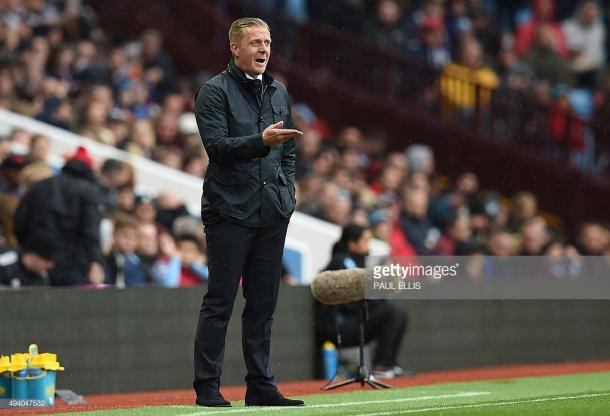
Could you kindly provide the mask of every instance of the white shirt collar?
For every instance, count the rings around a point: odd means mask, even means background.
[[[250,79],[258,79],[262,81],[263,77],[262,74],[257,75],[257,77],[255,78],[244,72],[247,78]]]

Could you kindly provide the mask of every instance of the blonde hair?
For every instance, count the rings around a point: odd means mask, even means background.
[[[241,40],[244,29],[250,27],[261,26],[266,28],[270,31],[268,24],[263,20],[259,18],[245,17],[234,21],[231,25],[228,33],[230,42],[237,43]]]

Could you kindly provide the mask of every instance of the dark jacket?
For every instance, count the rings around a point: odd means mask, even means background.
[[[15,281],[17,281],[19,287],[28,286],[43,286],[47,285],[47,281],[46,276],[38,275],[26,269],[21,260],[21,253],[14,250],[0,248],[0,285],[13,286]]]
[[[57,245],[56,269],[66,271],[66,279],[59,277],[60,281],[50,281],[54,285],[70,285],[86,283],[87,273],[92,262],[103,263],[99,234],[100,221],[102,217],[103,203],[101,196],[101,189],[95,181],[92,170],[84,163],[76,160],[67,162],[60,175],[37,182],[26,193],[17,209],[15,217],[15,233],[21,245],[28,241],[28,237],[36,232],[43,232],[53,237]]]
[[[263,98],[257,97],[255,84],[231,60],[226,70],[211,79],[199,89],[196,100],[195,113],[199,131],[210,161],[203,186],[202,205],[202,219],[205,224],[215,223],[223,219],[247,226],[260,227],[269,226],[274,220],[291,217],[295,206],[294,188],[295,172],[295,140],[291,139],[279,145],[265,146],[262,139],[262,132],[269,125],[280,121],[284,121],[284,128],[293,128],[289,97],[284,85],[276,81],[267,73],[263,74]]]

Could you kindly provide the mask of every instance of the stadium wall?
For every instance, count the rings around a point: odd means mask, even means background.
[[[94,290],[80,289],[37,289],[0,292],[0,355],[25,351],[30,343],[38,343],[41,351],[57,353],[66,370],[58,379],[58,388],[69,388],[83,394],[188,388],[192,380],[192,358],[195,326],[203,290],[190,288],[171,289],[144,287],[140,288]],[[410,327],[398,361],[405,367],[419,371],[474,367],[514,363],[534,363],[610,359],[610,302],[600,301],[505,301],[418,301],[400,303],[410,314]],[[309,287],[282,287],[274,325],[272,344],[272,365],[279,380],[283,381],[315,378],[314,364],[319,353],[314,345],[313,308]],[[227,337],[223,385],[243,384],[244,368],[241,350],[240,315],[244,303],[239,293]]]

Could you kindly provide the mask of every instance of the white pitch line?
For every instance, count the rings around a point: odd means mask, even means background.
[[[246,413],[260,411],[295,411],[322,408],[332,408],[356,406],[360,405],[394,403],[429,400],[473,397],[490,394],[489,392],[461,392],[461,393],[438,395],[419,396],[394,399],[350,402],[346,402],[322,404],[317,404],[294,407],[260,407],[256,406],[232,409],[228,409],[224,411],[202,411],[194,413],[190,413],[182,416],[192,416],[215,415],[233,413]]]
[[[585,394],[573,396],[564,396],[533,399],[508,401],[465,405],[441,406],[416,409],[412,409],[391,411],[371,413],[362,413],[355,416],[384,416],[408,414],[420,413],[436,411],[453,410],[472,408],[479,408],[523,404],[535,403],[551,401],[556,401],[569,400],[583,398],[590,398],[604,396],[609,396],[610,392],[600,393]]]

